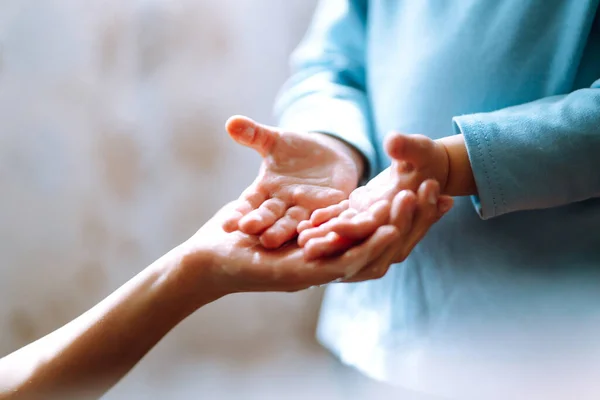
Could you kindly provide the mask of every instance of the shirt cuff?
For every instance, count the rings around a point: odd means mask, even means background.
[[[453,118],[453,126],[456,134],[463,134],[476,185],[477,189],[478,195],[471,197],[476,211],[482,219],[489,219],[503,214],[508,212],[501,183],[497,171],[497,167],[494,156],[494,151],[488,135],[486,133],[486,128],[482,120],[481,114],[473,114],[471,115],[465,115]]]

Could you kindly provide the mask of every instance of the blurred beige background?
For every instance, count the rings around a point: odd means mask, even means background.
[[[288,73],[287,58],[306,28],[316,0],[0,0],[0,281],[0,356],[48,333],[94,304],[166,251],[192,234],[220,205],[236,197],[254,178],[259,162],[258,156],[233,144],[223,130],[224,121],[232,114],[244,114],[270,124],[273,99]],[[294,295],[241,295],[225,299],[200,311],[168,336],[107,398],[323,399],[410,398],[375,384],[337,362],[315,343],[314,332],[321,292],[314,290]]]

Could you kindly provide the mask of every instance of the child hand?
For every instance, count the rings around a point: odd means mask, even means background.
[[[339,215],[340,207],[349,207],[344,217],[366,210],[381,199],[391,201],[394,196],[402,190],[417,191],[421,183],[428,179],[434,179],[440,184],[441,193],[445,193],[449,170],[449,159],[444,145],[422,135],[408,135],[393,133],[386,138],[385,147],[386,151],[392,160],[392,165],[370,181],[366,185],[353,191],[350,196],[349,203],[336,204],[329,207],[317,210],[311,215],[310,224],[304,222],[300,230],[318,226],[334,217]]]
[[[338,215],[318,227],[307,228],[302,231],[297,243],[305,249],[305,259],[310,260],[340,254],[370,236],[378,227],[389,223],[398,226],[401,231],[407,233],[403,241],[399,242],[392,259],[393,263],[403,261],[413,248],[424,236],[432,224],[436,222],[452,208],[453,200],[450,196],[439,195],[439,184],[432,180],[427,180],[421,184],[416,194],[411,191],[403,191],[396,195],[391,202],[384,200],[377,201],[367,210],[360,212],[348,208],[349,202],[341,202],[335,211]]]
[[[244,191],[235,208],[223,224],[223,229],[227,232],[239,231],[251,235],[260,235],[260,242],[264,247],[273,249],[279,247],[296,236],[299,222],[307,220],[315,209],[326,207],[347,198],[351,191],[355,189],[361,172],[362,161],[359,155],[339,140],[325,135],[314,133],[309,134],[281,131],[277,129],[260,125],[244,117],[232,117],[227,123],[227,129],[232,138],[241,144],[254,149],[262,155],[263,161],[259,175],[252,185]]]
[[[416,191],[425,179],[435,179],[444,189],[448,180],[449,158],[444,145],[421,135],[406,135],[394,133],[388,137],[385,144],[386,150],[392,160],[392,165],[364,186],[353,191],[349,200],[314,212],[310,220],[302,222],[298,228],[300,235],[298,239],[299,246],[305,246],[309,240],[324,237],[331,233],[330,239],[336,238],[333,249],[340,251],[367,237],[375,227],[387,222],[387,215],[384,210],[385,201],[390,202],[396,194],[402,190]],[[451,207],[451,201],[445,196],[442,202],[445,208]],[[435,195],[443,191],[438,183]],[[433,192],[428,192],[430,196],[434,196]]]

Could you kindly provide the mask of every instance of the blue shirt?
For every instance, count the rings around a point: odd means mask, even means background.
[[[306,36],[293,56],[293,74],[279,97],[277,108],[283,128],[336,135],[365,154],[371,177],[390,164],[381,146],[387,132],[422,133],[434,139],[460,133],[464,135],[478,190],[477,198],[458,198],[454,209],[431,230],[404,263],[393,266],[386,277],[378,281],[328,287],[317,334],[321,342],[345,361],[378,379],[444,395],[489,392],[491,386],[516,389],[575,371],[600,368],[600,316],[600,86],[600,2],[596,0],[322,0]]]

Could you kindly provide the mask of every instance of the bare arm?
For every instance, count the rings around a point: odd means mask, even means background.
[[[0,360],[0,400],[39,399],[98,398],[127,374],[170,330],[200,307],[226,295],[241,292],[296,291],[356,276],[366,270],[361,279],[373,279],[375,273],[387,270],[391,261],[387,254],[396,248],[396,242],[411,242],[410,238],[435,221],[417,217],[413,225],[413,218],[417,200],[413,196],[387,206],[390,214],[402,216],[397,221],[382,225],[363,243],[339,256],[315,261],[306,261],[303,249],[293,242],[277,250],[267,250],[262,247],[258,238],[237,232],[225,233],[221,227],[233,204],[226,206],[191,238],[152,264],[96,306],[63,327]],[[423,201],[417,210],[426,207],[435,210],[437,206]],[[327,247],[328,243],[317,243],[316,247]]]
[[[61,398],[97,398],[119,381],[169,331],[199,307],[220,297],[208,284],[209,280],[200,279],[192,286],[189,280],[184,279],[183,270],[180,266],[178,253],[173,251],[151,265],[93,308],[61,328],[0,360],[0,399]]]

